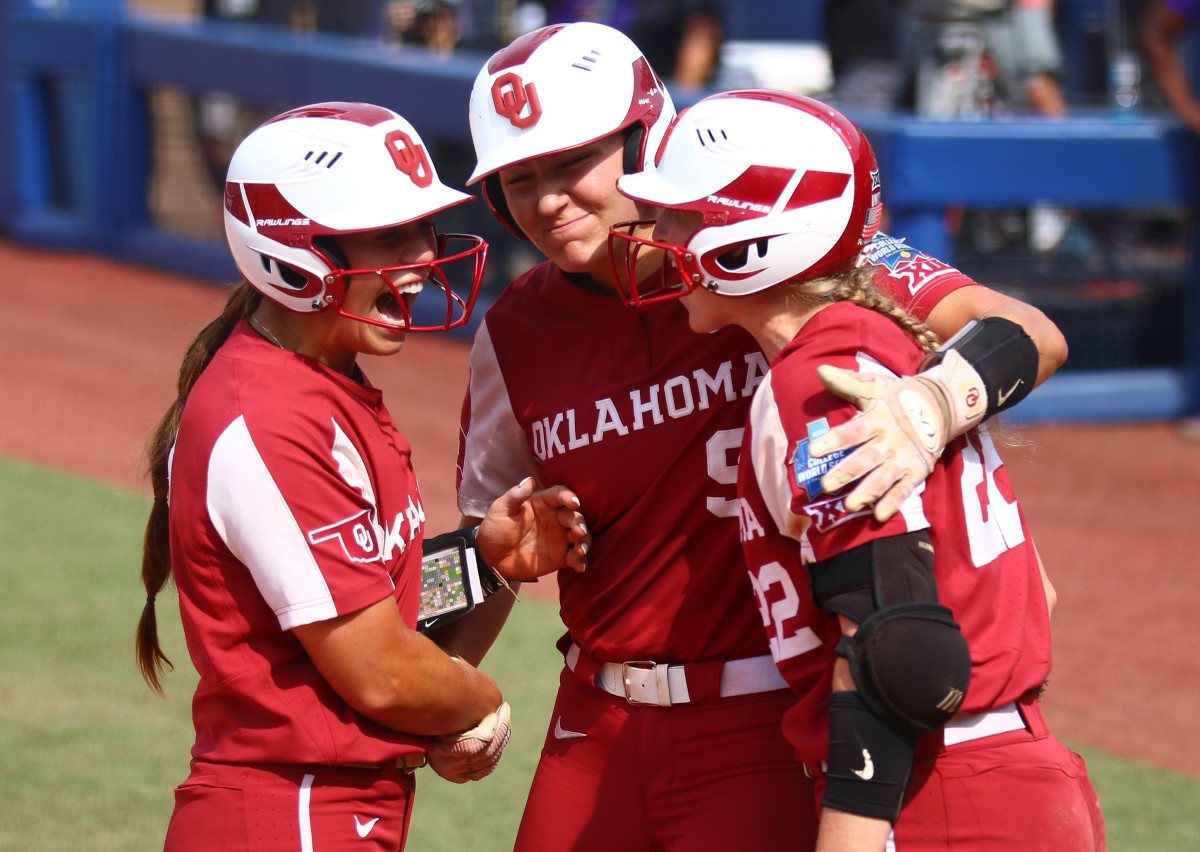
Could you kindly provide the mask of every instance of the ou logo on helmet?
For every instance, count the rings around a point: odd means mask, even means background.
[[[418,188],[425,188],[431,185],[433,178],[433,171],[424,146],[415,143],[405,131],[397,129],[390,132],[385,138],[386,147],[397,169],[406,174]]]
[[[491,88],[492,99],[497,113],[508,119],[513,126],[522,129],[536,125],[542,114],[542,109],[533,83],[525,84],[517,74],[509,72],[495,79]],[[522,116],[527,106],[529,112]]]

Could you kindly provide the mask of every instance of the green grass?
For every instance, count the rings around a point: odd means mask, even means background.
[[[141,532],[150,499],[94,483],[0,459],[0,755],[0,848],[9,852],[137,852],[160,849],[173,802],[172,790],[186,775],[192,734],[188,704],[195,679],[186,655],[172,595],[164,594],[159,604],[163,645],[179,668],[166,678],[167,699],[160,699],[143,684],[133,662],[133,632],[144,598],[138,574]],[[483,781],[458,787],[422,770],[409,849],[415,852],[510,850],[548,718],[561,662],[552,644],[562,630],[553,604],[529,599],[520,604],[484,667],[497,678],[514,708],[514,737],[497,772]],[[1106,812],[1110,849],[1163,852],[1200,849],[1200,780],[1074,745],[1085,757]]]

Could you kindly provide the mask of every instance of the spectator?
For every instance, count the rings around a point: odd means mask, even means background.
[[[1067,110],[1059,79],[1062,57],[1053,24],[1052,0],[909,0],[906,11],[910,18],[902,26],[902,53],[917,68],[917,111],[942,116],[969,114],[1000,104],[1006,109],[1028,109],[1050,117],[1065,117]],[[994,78],[995,93],[964,90],[964,82],[987,85]]]
[[[915,71],[915,107],[918,113],[938,117],[972,117],[1017,111],[1031,111],[1050,118],[1066,117],[1067,108],[1059,80],[1062,58],[1053,23],[1053,0],[909,0],[900,21],[901,56]],[[979,251],[990,254],[1023,237],[1034,254],[1046,255],[1059,248],[1078,215],[1055,205],[1036,203],[1026,211],[1000,210],[974,211],[963,223]]]
[[[1200,135],[1200,105],[1177,54],[1176,45],[1200,16],[1200,0],[1156,0],[1144,16],[1140,30],[1142,45],[1147,63],[1147,70],[1159,88],[1168,105],[1185,125]]]
[[[425,45],[435,54],[448,55],[455,49],[461,40],[464,28],[462,0],[392,0],[387,5],[387,37],[389,41]]]
[[[827,0],[824,15],[825,38],[830,56],[834,85],[829,99],[844,109],[857,107],[880,110],[890,110],[897,106],[908,75],[899,57],[897,32],[901,5],[894,0]]]
[[[724,39],[722,0],[615,0],[607,4],[594,0],[542,0],[536,4],[527,4],[521,15],[523,32],[548,24],[587,21],[606,24],[626,34],[639,48],[654,68],[663,70],[666,81],[678,91],[693,91],[711,85],[719,63],[721,45]],[[529,5],[542,5],[545,14],[530,14]]]

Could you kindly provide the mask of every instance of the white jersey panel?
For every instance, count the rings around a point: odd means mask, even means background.
[[[790,538],[801,541],[810,519],[793,514],[790,509],[791,491],[789,477],[791,469],[788,459],[790,441],[783,427],[775,400],[772,384],[772,373],[768,372],[752,401],[750,415],[753,438],[751,461],[760,492],[778,530]]]
[[[335,419],[331,418],[334,439],[331,454],[337,465],[339,475],[346,483],[360,492],[367,501],[378,509],[378,504],[367,465],[359,451]]]
[[[539,466],[529,447],[525,434],[514,413],[507,386],[500,368],[486,319],[478,330],[470,358],[471,373],[469,391],[471,404],[469,429],[464,438],[465,446],[459,491],[459,509],[462,514],[475,517],[483,517],[494,500],[527,477],[539,479]]]
[[[338,613],[329,588],[305,539],[283,496],[254,444],[243,417],[237,417],[225,430],[214,445],[209,464],[207,503],[209,515],[215,530],[237,559],[249,569],[259,590],[285,630],[335,617]]]

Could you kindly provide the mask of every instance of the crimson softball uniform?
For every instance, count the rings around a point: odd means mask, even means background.
[[[752,339],[736,328],[699,336],[688,328],[686,310],[676,299],[631,309],[615,298],[579,287],[546,261],[510,284],[483,320],[471,357],[471,381],[463,410],[459,505],[465,515],[480,516],[511,483],[531,475],[546,485],[563,483],[578,493],[594,539],[586,574],[563,571],[558,576],[567,665],[518,839],[518,848],[532,850],[806,848],[816,827],[814,789],[779,732],[779,720],[792,698],[770,658],[753,595],[748,591],[737,536],[736,471],[750,399],[765,373],[766,362]],[[974,281],[893,239],[879,238],[864,257],[878,266],[881,287],[923,317],[944,294]],[[661,706],[632,707],[625,694],[624,679],[634,680],[634,700]],[[621,662],[651,660],[671,666],[621,668]]]
[[[776,358],[754,398],[739,471],[744,552],[774,658],[798,698],[784,719],[784,730],[800,761],[818,763],[827,755],[830,682],[839,632],[837,619],[824,616],[811,600],[806,562],[828,559],[874,539],[929,529],[936,555],[935,571],[941,603],[952,610],[971,647],[971,683],[957,717],[942,731],[924,736],[910,793],[919,805],[907,804],[894,831],[896,850],[957,848],[949,840],[977,849],[1093,849],[1102,847],[1098,805],[1080,759],[1047,734],[1035,699],[1051,668],[1051,636],[1047,604],[1035,550],[1006,472],[985,426],[952,440],[930,476],[894,517],[881,525],[869,510],[848,513],[840,496],[822,493],[819,478],[838,458],[814,459],[806,452],[810,439],[854,416],[856,409],[823,388],[816,371],[821,364],[887,375],[912,375],[924,355],[898,326],[878,312],[841,301],[816,313]]]
[[[313,829],[303,808],[329,802],[346,840],[363,844],[356,824],[372,826],[362,837],[394,850],[406,830],[412,779],[382,777],[424,751],[423,740],[381,726],[352,710],[322,677],[290,629],[352,612],[391,597],[411,627],[417,613],[424,514],[406,440],[397,432],[377,390],[264,340],[243,322],[238,324],[195,384],[185,408],[170,463],[171,559],[188,649],[200,677],[192,705],[196,734],[191,778],[179,789],[168,847],[185,849],[210,839],[177,829],[177,821],[194,826],[259,809],[256,800],[287,799],[298,839]],[[354,786],[369,806],[355,810],[356,795],[331,795],[322,785],[346,788],[348,766],[365,766]],[[247,834],[252,847],[293,830],[282,829]],[[314,811],[312,820],[319,825],[327,815]],[[292,766],[287,774],[269,767]],[[284,844],[276,848],[314,848]]]

